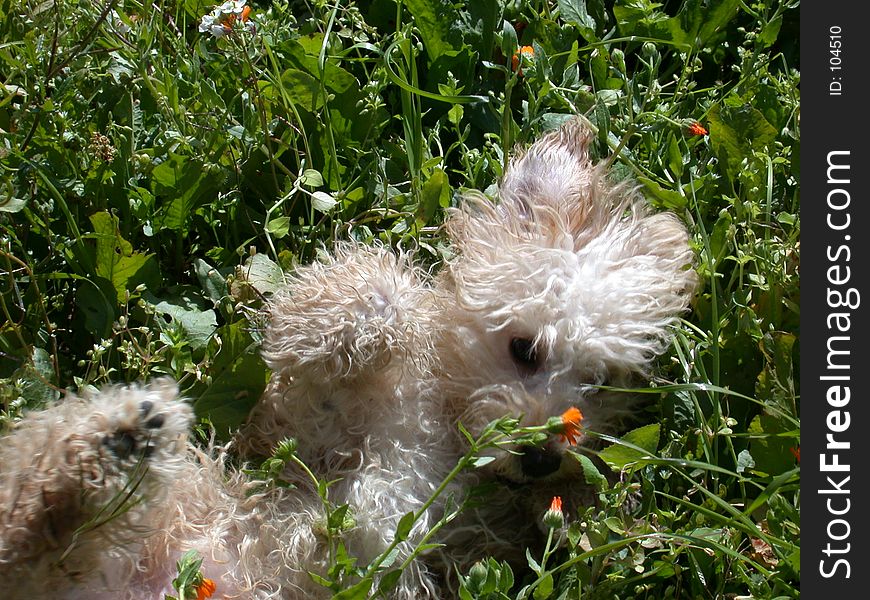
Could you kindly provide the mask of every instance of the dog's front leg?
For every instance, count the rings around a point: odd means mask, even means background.
[[[317,446],[334,442],[333,437],[344,437],[347,429],[364,430],[366,418],[389,419],[389,412],[402,410],[395,403],[398,387],[426,369],[432,358],[432,293],[419,269],[413,267],[409,256],[396,253],[382,245],[366,246],[355,243],[339,244],[326,259],[301,267],[290,276],[287,286],[273,296],[267,308],[268,323],[263,344],[263,355],[273,373],[269,388],[251,414],[248,423],[238,437],[240,450],[247,453],[268,454],[276,442],[287,436],[297,437],[304,451],[310,435]],[[371,402],[381,403],[380,409]]]

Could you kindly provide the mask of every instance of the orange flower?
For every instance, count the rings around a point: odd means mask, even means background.
[[[230,31],[237,18],[236,14],[228,14],[225,18],[221,23],[223,27],[226,31]],[[251,6],[244,6],[241,13],[238,18],[243,24],[249,20],[249,16],[251,12]]]
[[[687,133],[691,135],[700,136],[707,135],[708,131],[697,121],[690,124],[686,129]]]
[[[551,502],[550,508],[545,512],[543,520],[545,525],[552,528],[561,527],[564,523],[564,515],[562,509],[562,501],[560,496],[554,496]]]
[[[522,70],[520,67],[521,61],[523,56],[530,60],[534,59],[535,53],[533,46],[521,46],[513,55],[511,61],[513,70],[517,72],[518,76],[522,76]]]
[[[580,431],[583,418],[581,411],[575,407],[571,407],[561,415],[561,420],[563,428],[561,435],[563,440],[572,446],[577,444],[578,439],[580,435]],[[560,504],[561,507],[561,499]]]
[[[216,585],[214,581],[207,578],[203,578],[201,583],[197,585],[194,591],[196,592],[196,600],[205,600],[213,595],[216,590]]]
[[[796,447],[790,447],[789,449],[790,451],[793,455],[798,463],[799,465],[800,461],[800,446]]]

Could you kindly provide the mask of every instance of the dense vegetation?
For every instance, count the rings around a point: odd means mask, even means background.
[[[568,543],[545,561],[531,556],[529,572],[512,572],[484,556],[465,582],[467,598],[771,598],[799,596],[800,537],[798,364],[799,304],[799,83],[797,2],[598,0],[408,0],[292,1],[228,2],[220,13],[206,0],[0,1],[0,419],[2,430],[26,410],[60,398],[62,390],[171,375],[193,401],[203,425],[223,434],[240,423],[269,376],[258,355],[258,308],[294,265],[312,260],[335,239],[350,237],[418,249],[419,258],[436,266],[447,252],[439,224],[465,188],[485,190],[500,178],[507,151],[578,113],[596,126],[598,155],[614,155],[618,176],[635,180],[655,205],[677,212],[691,227],[702,287],[650,392],[648,423],[602,453],[606,464],[626,472],[615,487],[598,478],[601,503],[570,519]]]

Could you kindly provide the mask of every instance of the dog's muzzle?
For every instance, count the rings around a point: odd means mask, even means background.
[[[551,450],[529,446],[523,449],[520,459],[521,470],[524,475],[530,478],[543,478],[556,472],[560,469],[562,461],[562,454]]]

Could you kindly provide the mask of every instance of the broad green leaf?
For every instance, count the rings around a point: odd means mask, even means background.
[[[589,42],[598,41],[595,35],[596,21],[587,11],[586,0],[557,0],[557,4],[559,8],[562,19],[569,23],[578,26],[584,38]]]
[[[621,0],[613,9],[621,35],[632,35],[646,37],[672,43],[684,50],[705,48],[714,38],[716,34],[736,16],[739,10],[739,0],[715,0],[711,2],[700,0],[685,0],[676,15],[671,16],[659,10],[661,3],[647,2],[643,3]]]
[[[776,41],[779,35],[783,20],[782,16],[780,15],[765,25],[758,37],[758,41],[762,43],[766,47],[773,45]]]
[[[83,317],[85,330],[98,337],[108,338],[111,331],[112,323],[116,317],[118,303],[117,291],[107,279],[100,277],[95,277],[91,279],[83,279],[76,288],[76,307]]]
[[[303,185],[317,188],[324,185],[324,181],[320,172],[314,169],[305,169],[300,179],[300,183]]]
[[[620,518],[614,516],[605,518],[603,522],[608,529],[614,533],[621,535],[626,535],[626,533],[623,522]]]
[[[42,348],[34,347],[31,354],[31,360],[26,362],[22,366],[15,370],[12,379],[18,381],[18,386],[26,407],[33,409],[47,407],[61,396],[56,386],[56,376],[50,354]]]
[[[796,448],[799,444],[799,438],[793,436],[794,432],[786,422],[773,416],[762,414],[754,417],[748,428],[751,438],[749,449],[755,461],[754,470],[769,474],[783,473],[794,466],[795,458],[789,448]]]
[[[751,469],[755,466],[755,462],[752,456],[748,450],[744,449],[738,455],[736,470],[737,473],[742,473],[749,469]]]
[[[182,327],[192,348],[197,349],[204,348],[215,331],[217,325],[216,312],[210,308],[206,308],[202,297],[189,288],[177,288],[179,294],[170,298],[159,300],[149,293],[145,293],[145,298],[154,305],[157,310],[170,318],[174,322]]]
[[[631,431],[621,438],[625,442],[641,449],[641,450],[615,443],[599,452],[599,456],[614,470],[621,470],[627,465],[654,454],[658,446],[660,433],[660,424],[654,423]]]
[[[676,191],[663,188],[656,182],[646,177],[638,176],[637,179],[643,184],[645,189],[657,200],[661,207],[671,210],[681,210],[685,208],[687,204],[687,199],[682,195]]]
[[[461,47],[462,37],[458,27],[460,19],[454,3],[447,0],[405,0],[404,5],[413,17],[414,26],[419,30],[430,63],[435,61],[442,54],[451,50],[457,50]]]
[[[317,191],[312,194],[311,199],[312,207],[319,212],[324,213],[329,213],[339,202],[331,195],[325,192]]]
[[[0,196],[0,212],[15,213],[23,209],[27,204],[26,200],[19,198],[13,197],[13,189],[11,185],[2,187],[2,196]]]
[[[152,191],[158,199],[158,213],[153,221],[158,229],[177,230],[187,234],[193,212],[210,198],[214,198],[220,183],[217,179],[208,175],[202,163],[189,157],[171,153],[169,158],[155,167],[152,172]]]
[[[276,217],[268,221],[265,226],[265,230],[277,239],[280,239],[287,235],[291,221],[289,217]]]
[[[120,235],[117,217],[106,212],[99,212],[90,216],[96,242],[95,258],[96,275],[110,281],[116,292],[116,296],[119,302],[124,302],[127,290],[143,282],[156,282],[157,264],[152,255],[133,251],[132,245]]]
[[[580,463],[583,470],[584,476],[586,483],[592,486],[599,491],[606,489],[608,482],[604,475],[602,475],[590,458],[582,454],[576,453],[571,453]]]
[[[381,578],[378,587],[378,591],[385,594],[391,591],[397,584],[402,574],[402,570],[397,569],[385,573]]]
[[[304,109],[309,112],[314,112],[323,106],[324,98],[320,83],[313,75],[298,69],[286,69],[281,76],[281,84],[285,92],[293,104]]]
[[[228,295],[229,291],[227,286],[226,279],[219,271],[200,258],[196,258],[193,263],[196,275],[200,285],[208,298],[216,303]]]
[[[243,423],[248,413],[264,390],[269,378],[269,372],[258,353],[259,344],[253,340],[249,331],[250,325],[243,320],[218,328],[210,345],[216,354],[210,373],[212,377],[208,384],[199,384],[193,391],[196,412],[200,415],[207,415],[218,433],[223,437]]]
[[[273,261],[266,255],[258,252],[246,260],[245,264],[237,269],[238,275],[261,294],[265,295],[276,292],[284,283],[284,276],[283,271],[279,265]]]
[[[731,179],[735,179],[745,159],[751,158],[753,151],[763,151],[775,140],[777,133],[759,110],[748,104],[734,106],[714,104],[708,112],[708,116],[711,145],[718,158],[726,167],[726,173]]]

